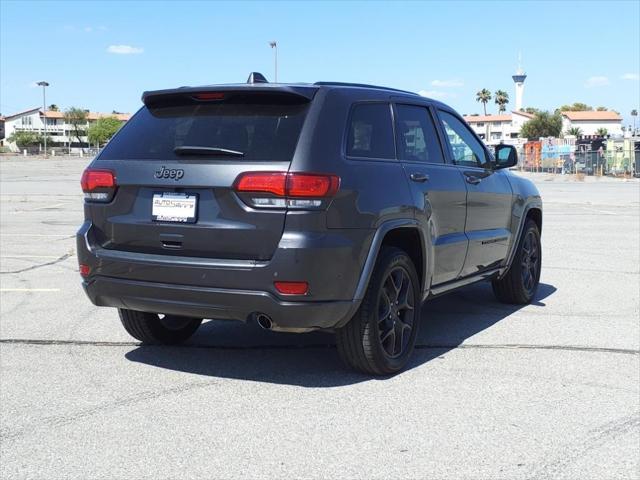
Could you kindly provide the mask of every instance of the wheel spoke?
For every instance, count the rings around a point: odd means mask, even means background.
[[[380,299],[379,306],[384,308],[382,310],[379,308],[378,322],[381,322],[385,320],[390,316],[391,312],[391,301],[387,293],[383,287],[382,290],[382,294]]]
[[[405,289],[399,301],[398,308],[400,310],[413,310],[414,308],[410,301],[410,296],[412,296],[411,285],[409,284]]]
[[[403,275],[401,270],[392,271],[388,278],[391,285],[393,289],[393,295],[392,300],[397,302],[402,287],[403,279]],[[398,280],[396,272],[400,271],[400,277]]]

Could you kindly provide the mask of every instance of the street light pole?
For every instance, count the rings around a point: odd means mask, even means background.
[[[47,124],[46,111],[47,113],[46,106],[46,94],[45,90],[49,83],[45,81],[41,81],[37,83],[38,86],[42,86],[43,90],[43,100],[44,134],[44,156],[47,157]]]
[[[275,83],[278,83],[278,72],[277,53],[277,43],[276,41],[272,41],[270,42],[269,43],[270,47],[275,50],[274,51],[275,57],[274,56],[275,64]]]

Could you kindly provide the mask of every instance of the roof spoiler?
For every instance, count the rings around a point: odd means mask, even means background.
[[[278,97],[285,102],[291,102],[295,103],[311,101],[319,87],[307,86],[298,86],[280,85],[265,83],[255,83],[253,84],[229,85],[218,85],[199,87],[184,87],[164,90],[146,91],[142,94],[142,101],[148,107],[174,103],[179,104],[197,102],[203,100],[196,98],[201,96],[205,97],[207,93],[211,94],[220,93],[224,99],[233,97],[237,98],[258,95]],[[210,96],[210,101],[218,101],[222,98]]]

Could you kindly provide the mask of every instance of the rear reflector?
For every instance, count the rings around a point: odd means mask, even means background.
[[[87,169],[82,173],[81,184],[86,199],[101,201],[107,201],[112,197],[116,184],[116,179],[114,173],[108,170]]]
[[[285,295],[306,295],[308,292],[308,282],[296,282],[280,281],[278,282],[274,282],[274,286],[279,293]]]
[[[79,267],[79,271],[81,276],[86,278],[87,277],[88,277],[91,271],[91,269],[89,265],[84,264],[80,264]]]

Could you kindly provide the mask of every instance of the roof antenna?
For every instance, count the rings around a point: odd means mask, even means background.
[[[268,83],[267,78],[266,80],[265,76],[258,72],[251,72],[247,80],[248,85],[249,84],[262,83]]]

